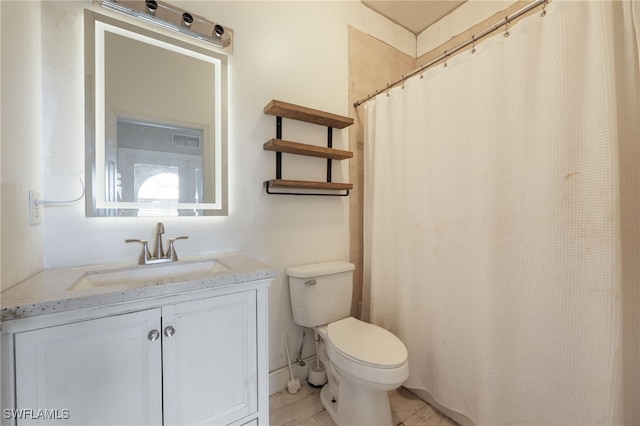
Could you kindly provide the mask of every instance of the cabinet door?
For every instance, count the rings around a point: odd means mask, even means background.
[[[162,424],[161,339],[151,341],[148,336],[151,330],[160,330],[160,308],[144,311],[85,321],[15,334],[16,368],[16,408],[26,410],[18,419],[17,425],[35,424],[68,425],[157,425]],[[49,420],[42,417],[55,417]]]
[[[255,290],[163,307],[163,377],[165,425],[226,424],[257,411],[256,297]],[[167,329],[175,331],[172,336],[168,337]]]

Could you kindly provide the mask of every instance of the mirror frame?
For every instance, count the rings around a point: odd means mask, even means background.
[[[212,203],[168,203],[154,204],[153,208],[176,209],[179,216],[195,216],[191,213],[196,210],[207,216],[228,216],[228,155],[227,151],[228,139],[228,111],[227,57],[223,54],[156,32],[85,9],[84,24],[85,82],[85,180],[86,184],[85,213],[86,217],[135,217],[134,213],[141,209],[150,207],[147,203],[124,202],[107,202],[104,198],[105,177],[104,173],[105,165],[98,165],[97,161],[104,157],[100,150],[104,153],[104,134],[100,137],[97,132],[104,129],[104,108],[97,105],[97,93],[96,44],[96,27],[112,27],[124,33],[134,33],[145,38],[152,39],[160,45],[168,45],[180,50],[187,50],[198,56],[206,56],[217,64],[216,87],[216,95],[219,88],[220,96],[216,96],[215,103],[216,114],[212,118],[215,130],[211,132],[214,145],[216,200]],[[97,116],[102,110],[102,117]],[[102,201],[98,198],[103,194]]]

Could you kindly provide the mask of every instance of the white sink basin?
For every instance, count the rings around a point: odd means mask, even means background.
[[[164,263],[148,265],[141,265],[126,269],[109,269],[86,272],[66,290],[79,290],[152,281],[157,281],[158,284],[162,282],[182,281],[201,278],[213,273],[230,270],[229,268],[221,262],[215,259],[206,259],[208,260],[188,261],[179,261],[175,263]]]

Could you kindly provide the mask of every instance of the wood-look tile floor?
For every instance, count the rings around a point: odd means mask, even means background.
[[[270,426],[336,426],[320,402],[320,389],[316,389],[303,382],[300,391],[295,395],[291,395],[285,390],[270,396]],[[404,426],[458,426],[455,422],[437,411],[409,391],[401,387],[389,393],[392,415],[395,425]]]

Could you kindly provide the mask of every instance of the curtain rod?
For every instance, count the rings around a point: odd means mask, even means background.
[[[507,16],[497,23],[482,32],[478,35],[472,35],[471,38],[449,50],[445,50],[441,55],[436,58],[397,80],[388,84],[385,88],[380,89],[364,98],[354,102],[353,106],[356,108],[376,96],[404,82],[408,79],[423,72],[426,69],[432,66],[456,53],[460,50],[470,45],[475,43],[504,26],[509,24],[514,20],[534,9],[542,4],[547,5],[550,0],[536,0],[512,14]]]

